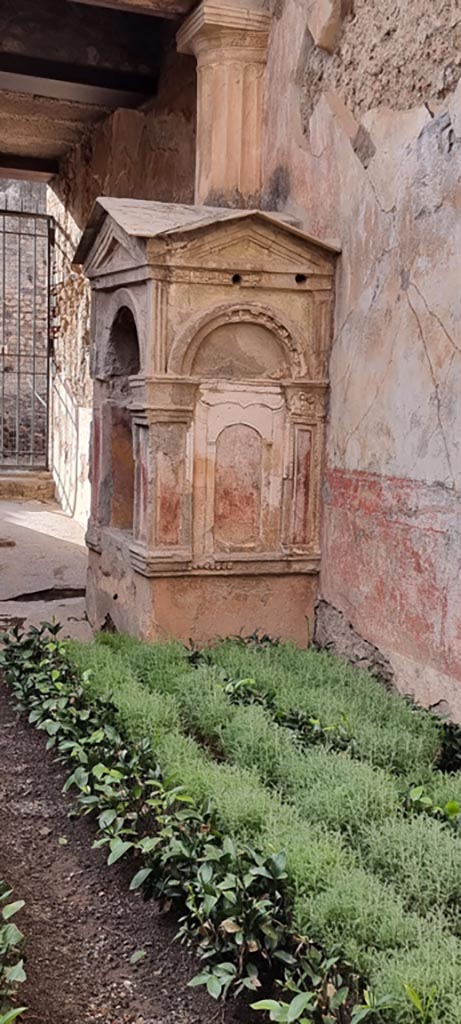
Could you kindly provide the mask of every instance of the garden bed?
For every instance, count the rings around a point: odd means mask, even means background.
[[[56,762],[53,751],[46,755],[44,734],[32,730],[24,716],[18,719],[6,687],[0,684],[0,873],[15,890],[11,900],[25,899],[25,906],[14,918],[25,937],[21,952],[28,977],[18,991],[15,1002],[28,1008],[20,1024],[32,1024],[198,1024],[215,1019],[215,1024],[248,1024],[247,1010],[230,1004],[222,1015],[206,995],[187,988],[187,984],[198,968],[181,946],[173,942],[178,926],[171,914],[165,916],[154,903],[144,904],[128,889],[132,872],[123,860],[109,871],[104,851],[91,848],[96,835],[92,819],[68,817],[75,804],[70,794],[62,793],[67,773]],[[135,965],[130,964],[132,955],[141,950],[147,955]]]
[[[214,996],[245,986],[257,1000],[275,977],[289,985],[271,993],[273,1019],[349,1021],[355,1004],[355,1019],[456,1024],[461,1021],[459,994],[461,987],[461,846],[459,828],[460,774],[440,770],[456,765],[457,745],[436,720],[383,689],[377,681],[326,655],[265,643],[224,642],[204,652],[188,652],[179,645],[148,645],[122,637],[103,636],[91,645],[48,645],[38,674],[35,654],[14,673],[15,645],[10,646],[10,680],[34,720],[76,765],[71,781],[82,807],[99,813],[100,842],[109,846],[109,862],[126,855],[137,860],[136,888],[185,906],[182,939],[197,944],[206,962],[197,980]],[[105,720],[118,738],[112,743],[124,778],[108,780],[109,734],[99,736]],[[143,791],[150,773],[155,799],[149,803]],[[142,794],[133,812],[136,785]],[[256,906],[260,917],[250,920]]]

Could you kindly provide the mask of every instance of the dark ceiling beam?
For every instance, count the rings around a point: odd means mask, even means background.
[[[85,4],[91,6],[99,6],[111,8],[116,10],[165,18],[176,18],[186,14],[193,7],[196,0],[72,0],[70,1]]]
[[[10,177],[47,182],[59,172],[59,160],[37,157],[23,156],[7,153],[0,153],[0,177]]]
[[[0,53],[0,89],[101,106],[113,109],[120,107],[139,107],[143,101],[154,96],[157,90],[157,77],[153,75],[146,75],[98,66],[82,65],[47,60],[15,53]]]

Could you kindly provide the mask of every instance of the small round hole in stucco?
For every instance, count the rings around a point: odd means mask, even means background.
[[[232,277],[232,283],[235,284],[240,284],[241,282],[241,275],[237,273],[235,273]]]
[[[297,284],[301,284],[305,283],[307,279],[306,275],[301,273],[297,273],[295,276],[295,280]]]

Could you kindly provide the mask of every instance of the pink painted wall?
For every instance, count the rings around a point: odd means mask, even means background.
[[[314,46],[306,26],[306,8],[302,0],[286,0],[276,8],[270,53],[266,105],[265,183],[267,204],[290,211],[315,235],[342,244],[337,279],[335,334],[330,364],[331,389],[324,498],[322,596],[342,612],[355,629],[390,658],[398,685],[429,705],[445,701],[454,715],[461,719],[461,89],[458,83],[456,24],[445,32],[452,13],[449,5],[403,2],[397,21],[391,0],[380,5],[378,27],[363,0],[356,0],[355,14],[344,21],[339,46],[332,57]]]

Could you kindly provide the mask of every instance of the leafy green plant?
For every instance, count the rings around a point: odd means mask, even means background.
[[[253,1009],[258,1010],[269,1011],[270,1021],[282,1022],[282,1024],[290,1024],[290,1022],[299,1022],[299,1024],[306,1024],[313,1019],[310,1011],[314,1009],[314,998],[313,993],[308,992],[297,995],[290,1003],[268,999],[251,1004]],[[304,1015],[309,1012],[309,1016]]]
[[[382,1017],[384,1011],[395,1009],[395,1001],[392,996],[385,995],[380,997],[376,996],[372,991],[365,989],[363,996],[364,1002],[353,1007],[351,1020],[351,1024],[360,1024],[361,1021],[368,1020],[379,1021]]]
[[[11,1009],[11,1004],[16,994],[17,986],[24,982],[26,978],[23,959],[19,955],[24,936],[12,919],[24,906],[24,900],[11,901],[12,890],[8,888],[5,882],[0,881],[0,1011],[5,1011],[4,1018],[0,1014],[0,1024],[2,1024],[3,1019],[7,1022],[19,1016],[23,1009],[15,1010]]]
[[[26,1011],[27,1007],[21,1007],[12,1009],[3,1014],[0,1014],[0,1024],[12,1024],[12,1022],[16,1020]]]
[[[461,831],[461,805],[456,799],[450,799],[441,805],[432,799],[423,785],[410,785],[403,791],[402,800],[404,810],[407,815],[422,813],[427,813],[440,820],[448,823],[456,829]]]
[[[196,941],[202,959],[210,965],[209,970],[192,981],[198,985],[200,978],[210,991],[210,978],[216,978],[213,987],[217,996],[226,993],[232,981],[232,975],[222,976],[222,962],[231,962],[238,967],[237,991],[246,988],[253,990],[261,987],[260,973],[270,967],[277,952],[288,945],[290,938],[287,924],[286,861],[282,854],[265,858],[247,845],[236,845],[229,836],[224,837],[221,848],[211,843],[206,849],[205,856],[190,886],[186,904],[187,912],[181,923],[180,936],[187,942]]]
[[[405,983],[404,987],[406,995],[416,1010],[420,1024],[429,1024],[432,1019],[432,1009],[437,992],[436,986],[432,988],[426,997],[422,996],[409,984]]]

